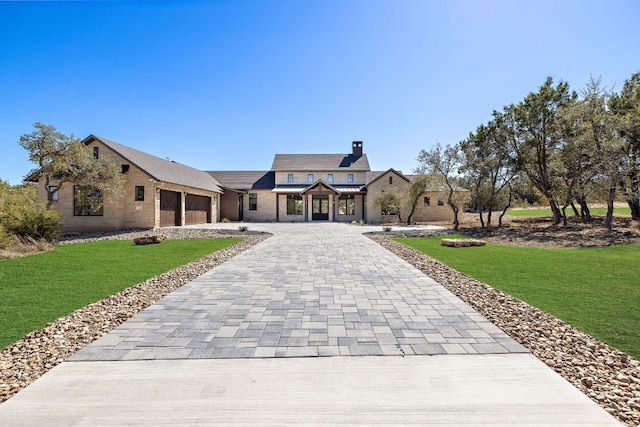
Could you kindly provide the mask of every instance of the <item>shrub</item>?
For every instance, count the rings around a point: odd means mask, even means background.
[[[390,226],[385,226],[382,228],[384,232],[390,232],[392,231],[392,227]]]
[[[54,210],[48,210],[44,204],[38,202],[37,188],[30,184],[24,184],[13,186],[7,184],[0,180],[0,223],[3,227],[3,233],[14,234],[20,236],[27,236],[37,240],[42,239],[52,241],[59,235],[60,223],[60,216],[58,212]]]
[[[230,222],[229,218],[225,218],[227,217],[223,218],[222,218],[221,222],[224,223],[230,223]]]
[[[242,226],[238,226],[240,227],[238,228],[240,232],[245,232],[249,230],[248,226],[244,225],[240,225]]]
[[[0,224],[0,249],[2,249],[6,248],[12,244],[15,238],[15,237],[12,233],[8,232],[2,224]]]

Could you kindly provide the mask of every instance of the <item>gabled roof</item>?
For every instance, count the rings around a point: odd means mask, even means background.
[[[373,171],[367,174],[367,182],[365,186],[366,188],[371,184],[379,179],[383,176],[390,172],[394,174],[407,182],[410,182],[410,179],[408,178],[400,172],[392,168],[385,171]]]
[[[155,180],[215,192],[222,192],[221,185],[216,179],[206,172],[172,161],[160,158],[95,135],[90,135],[82,141],[86,145],[93,141],[100,142],[148,174]]]
[[[272,165],[271,170],[276,171],[341,171],[345,170],[352,171],[370,171],[369,163],[366,154],[359,156],[340,154],[276,154]]]
[[[325,187],[335,193],[340,194],[340,191],[330,184],[329,184],[325,182],[321,179],[320,179],[311,184],[302,191],[301,190],[301,194],[303,194],[317,187],[321,186]]]
[[[275,173],[272,171],[208,171],[208,173],[216,179],[224,188],[236,190],[263,189],[273,189],[275,186]]]

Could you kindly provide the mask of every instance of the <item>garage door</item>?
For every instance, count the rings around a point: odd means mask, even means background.
[[[177,192],[162,190],[160,192],[160,227],[181,225],[180,216],[181,195]]]
[[[186,224],[202,224],[211,222],[211,198],[206,196],[202,196],[187,194],[185,200],[185,220]]]

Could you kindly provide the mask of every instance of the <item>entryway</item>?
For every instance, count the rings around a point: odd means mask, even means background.
[[[312,220],[315,221],[329,220],[329,199],[328,195],[313,195],[312,198]]]

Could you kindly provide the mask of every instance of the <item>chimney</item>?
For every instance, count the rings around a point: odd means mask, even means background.
[[[352,154],[353,156],[358,157],[362,156],[363,152],[363,142],[361,141],[353,141],[352,146]]]

